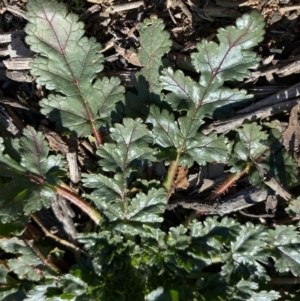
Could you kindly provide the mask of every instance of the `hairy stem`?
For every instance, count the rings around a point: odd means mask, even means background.
[[[230,187],[237,181],[242,177],[248,173],[249,169],[253,163],[249,162],[243,171],[239,173],[235,173],[231,175],[215,190],[210,194],[206,200],[211,202],[217,199],[227,191],[229,187]],[[184,220],[183,224],[185,227],[189,227],[191,221],[199,216],[203,214],[205,214],[205,212],[199,211],[194,211]]]
[[[206,201],[211,201],[211,202],[216,200],[228,191],[229,188],[234,184],[241,178],[248,173],[251,163],[248,163],[246,167],[242,172],[238,173],[234,173],[232,174],[222,183],[214,190],[210,193],[210,194],[206,199]]]

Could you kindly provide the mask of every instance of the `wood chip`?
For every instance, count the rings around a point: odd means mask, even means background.
[[[78,184],[78,183],[80,180],[81,179],[78,165],[77,160],[77,153],[74,151],[69,151],[68,153],[67,151],[66,158],[68,163],[69,171],[69,175],[70,179],[74,184]]]
[[[206,135],[214,131],[218,133],[226,133],[235,128],[241,125],[246,120],[250,120],[252,121],[269,117],[282,112],[286,111],[290,111],[290,109],[296,105],[300,99],[300,98],[296,98],[291,100],[283,102],[258,110],[245,114],[241,114],[234,117],[225,121],[215,122],[207,127],[204,128],[202,132]]]
[[[29,70],[30,68],[30,63],[34,60],[31,58],[14,58],[16,59],[12,59],[4,60],[3,62],[4,66],[9,70]],[[0,62],[0,69],[2,65]]]
[[[189,182],[187,178],[187,174],[188,170],[187,168],[181,167],[179,166],[177,170],[177,174],[174,180],[173,184],[175,189],[187,189],[189,186]]]
[[[299,148],[300,140],[300,127],[298,119],[299,105],[299,103],[292,108],[290,112],[289,123],[288,128],[283,132],[282,136],[283,140],[283,144],[287,150],[294,152],[298,152]]]

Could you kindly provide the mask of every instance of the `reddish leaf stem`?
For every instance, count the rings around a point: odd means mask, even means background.
[[[243,171],[239,173],[235,173],[231,175],[215,190],[210,194],[206,200],[207,201],[214,201],[226,192],[228,188],[232,186],[235,182],[246,174],[247,174],[252,163],[248,163],[246,167]],[[202,211],[194,211],[184,220],[183,225],[186,227],[188,227],[191,221],[200,215],[204,214],[203,213]]]
[[[96,129],[94,125],[93,126],[93,131],[94,137],[96,141],[96,145],[98,146],[103,144],[104,142],[103,136],[102,135],[100,131]]]
[[[61,184],[56,186],[55,189],[56,193],[61,196],[65,198],[78,207],[90,217],[97,225],[101,220],[101,216],[99,212],[90,204],[86,201],[78,196],[69,186],[63,183]],[[27,177],[33,182],[39,185],[44,184],[45,180],[45,179],[32,174],[28,174]]]
[[[61,196],[65,198],[78,207],[90,217],[98,225],[101,220],[101,216],[99,212],[90,204],[86,201],[78,196],[75,192],[72,191],[70,187],[63,183],[63,184],[56,186],[56,193]]]
[[[241,178],[246,174],[247,174],[250,166],[249,167],[249,163],[247,166],[242,172],[238,173],[234,173],[232,174],[222,183],[214,190],[211,193],[205,200],[208,201],[214,201],[216,200],[227,192],[230,187],[234,185],[236,181],[237,181]]]

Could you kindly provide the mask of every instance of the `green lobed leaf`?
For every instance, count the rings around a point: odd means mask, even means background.
[[[79,242],[83,243],[85,249],[89,251],[89,253],[98,259],[98,265],[107,264],[111,263],[116,253],[121,252],[125,249],[122,236],[111,232],[112,231],[102,231],[98,233],[94,232],[90,233],[79,233],[78,238]]]
[[[1,196],[0,204],[1,212],[0,210],[1,223],[9,223],[16,219],[21,217],[23,213],[24,199],[29,195],[28,190],[32,188],[32,186],[37,186],[28,179],[17,179],[16,181],[12,180],[0,188],[0,192]]]
[[[1,176],[4,177],[18,177],[22,175],[27,171],[24,167],[20,165],[20,162],[16,161],[7,154],[3,153],[5,149],[3,140],[0,136],[0,166]]]
[[[57,283],[53,281],[46,284],[41,284],[37,285],[28,292],[27,291],[26,297],[23,301],[63,301],[66,300],[58,296],[58,295],[62,295],[62,291],[60,291],[57,287]]]
[[[149,104],[156,103],[160,103],[160,95],[162,88],[159,81],[160,72],[163,66],[162,57],[167,53],[168,53],[171,47],[171,42],[169,33],[165,31],[163,21],[152,16],[150,19],[145,19],[140,26],[140,36],[139,38],[141,46],[137,56],[140,62],[142,62],[143,67],[140,71],[136,73],[136,77],[134,83],[134,87],[136,91],[127,91],[126,96],[126,113],[131,117],[135,118],[144,116],[148,109]]]
[[[162,287],[158,287],[145,296],[145,301],[172,301],[175,299],[173,299],[170,291],[166,290]]]
[[[17,181],[13,180],[9,182],[2,187],[0,189],[1,198],[0,202],[1,214],[0,212],[1,220],[4,223],[10,222],[13,220],[21,217],[23,213],[26,215],[30,215],[31,213],[39,210],[43,207],[48,208],[51,204],[52,201],[56,196],[55,192],[53,188],[49,187],[45,184],[38,184],[33,182],[28,179],[18,179]]]
[[[208,89],[202,97],[202,98],[209,97],[210,93],[210,90],[214,91],[223,85],[223,82],[229,80],[242,80],[251,76],[251,74],[249,69],[257,67],[259,59],[254,52],[247,50],[257,45],[263,40],[264,30],[264,19],[261,15],[254,11],[249,14],[244,15],[236,21],[236,26],[229,26],[224,29],[219,29],[218,32],[217,37],[220,43],[210,42],[204,40],[196,45],[198,53],[192,54],[192,63],[197,70],[201,71],[200,84]]]
[[[114,200],[118,199],[122,193],[123,190],[126,189],[127,185],[127,180],[124,184],[123,180],[122,182],[123,178],[120,174],[114,176],[114,178],[110,178],[104,175],[100,174],[95,174],[91,175],[87,174],[82,174],[82,181],[85,187],[91,188],[95,188],[95,190],[90,194],[94,198],[103,199],[107,199],[111,201]]]
[[[29,221],[29,216],[25,216],[23,215],[21,216],[17,215],[18,217],[17,219],[10,222],[9,223],[5,223],[0,221],[0,236],[7,236],[5,237],[12,235],[21,235],[24,231],[25,228]],[[9,214],[7,211],[7,215],[9,215],[8,221],[9,220],[14,218],[12,218],[10,216],[15,214]],[[11,207],[15,207],[13,206],[10,205]]]
[[[176,148],[177,152],[177,164],[192,166],[193,160],[184,160],[180,161],[180,157],[189,153],[188,139],[193,136],[192,140],[198,143],[200,139],[195,138],[197,132],[204,121],[204,117],[212,117],[216,109],[221,106],[227,106],[239,101],[243,101],[247,98],[245,90],[231,89],[223,86],[225,81],[240,80],[250,76],[250,69],[257,67],[259,59],[254,52],[248,50],[256,45],[262,40],[264,32],[264,18],[254,11],[251,14],[242,16],[236,23],[236,27],[230,26],[223,30],[219,30],[218,37],[220,44],[213,42],[203,41],[197,44],[197,53],[192,54],[192,62],[196,69],[201,72],[199,84],[184,75],[180,70],[175,72],[170,68],[164,70],[160,79],[163,88],[170,92],[165,99],[169,103],[173,110],[178,110],[183,112],[177,121],[178,125],[171,125],[175,119],[171,114],[164,110],[161,115],[157,108],[150,108],[150,115],[146,121],[154,126],[154,133],[158,138],[157,144],[160,140],[172,142],[167,146]],[[222,137],[218,137],[218,145],[214,145],[206,150],[208,155],[203,161],[212,162],[212,161],[221,162],[226,161],[226,140]],[[195,159],[199,164],[203,165],[200,159],[202,155],[201,152],[206,148],[200,143],[201,147],[190,152],[190,157]],[[218,149],[217,153],[210,157],[213,149]],[[167,121],[162,120],[168,115]],[[165,137],[159,137],[161,133]],[[160,146],[165,148],[165,144]]]
[[[42,176],[53,166],[48,164],[47,157],[49,152],[49,148],[47,143],[44,138],[43,134],[41,132],[37,132],[31,127],[26,127],[23,132],[24,137],[20,138],[20,152],[22,153],[21,164],[23,166],[28,170],[37,175]]]
[[[246,300],[253,301],[270,301],[277,300],[281,297],[279,293],[275,291],[262,291],[256,292],[258,289],[258,284],[253,282],[241,280],[236,285],[236,290],[230,300],[237,301],[242,301]]]
[[[280,293],[273,291],[265,291],[259,290],[259,283],[242,280],[235,283],[225,283],[222,278],[219,274],[215,274],[211,276],[199,279],[197,284],[199,289],[199,294],[196,294],[197,300],[206,301],[213,301],[217,300],[228,301],[226,300],[235,301],[253,301],[257,300],[264,301],[271,301],[280,299]]]
[[[162,150],[167,148],[176,150],[177,154],[181,154],[179,164],[185,166],[192,166],[195,161],[200,165],[204,165],[208,162],[226,162],[228,153],[227,142],[226,138],[221,138],[215,134],[211,134],[207,136],[200,133],[197,133],[198,127],[192,129],[188,127],[191,125],[189,116],[181,117],[176,122],[173,114],[164,109],[161,113],[159,108],[155,106],[151,106],[150,110],[150,114],[146,121],[146,122],[151,124],[154,137],[154,143],[160,146]]]
[[[164,148],[171,147],[176,149],[180,147],[184,137],[182,137],[178,124],[175,120],[174,115],[166,110],[161,111],[159,107],[155,106],[150,106],[150,114],[146,121],[148,123],[153,127],[154,142]]]
[[[276,258],[275,267],[280,273],[291,272],[295,276],[300,276],[300,238],[297,227],[290,225],[288,226],[282,225],[275,227],[275,230],[269,230],[269,244],[275,248],[275,254]]]
[[[27,126],[23,132],[23,136],[20,140],[19,145],[19,152],[21,155],[21,165],[25,167],[27,172],[36,175],[41,179],[45,179],[49,184],[56,185],[60,178],[65,176],[65,172],[63,168],[64,164],[64,161],[61,155],[49,155],[49,148],[44,135],[40,132],[35,131],[34,127]]]
[[[233,154],[229,162],[229,164],[233,166],[231,170],[233,172],[240,172],[245,169],[248,163],[251,163],[248,172],[250,182],[256,186],[261,186],[262,182],[262,178],[266,173],[270,176],[274,176],[277,181],[284,185],[290,185],[297,181],[297,164],[293,158],[286,152],[277,137],[272,131],[268,134],[264,131],[261,126],[254,123],[246,124],[235,130],[238,132],[238,137],[237,141],[233,146]]]
[[[267,301],[280,300],[281,298],[281,296],[279,292],[272,290],[268,292],[266,291],[254,292],[249,300],[250,301]],[[243,299],[240,300],[243,301]]]
[[[115,173],[115,177],[111,178],[100,174],[83,174],[83,182],[86,187],[92,188],[96,188],[88,198],[92,198],[99,208],[107,207],[112,201],[121,202],[127,202],[126,196],[130,180],[131,173],[144,164],[147,160],[154,161],[154,150],[148,146],[152,141],[148,128],[143,124],[141,119],[134,120],[125,118],[123,121],[123,125],[117,124],[110,129],[111,133],[111,137],[116,143],[106,143],[100,146],[97,153],[101,158],[99,163],[105,171],[110,171]],[[111,209],[114,213],[114,215],[119,215],[122,205],[119,209],[119,205],[114,204]],[[127,207],[126,203],[123,207]]]
[[[28,178],[27,174],[28,172],[42,179],[51,180],[52,177],[60,177],[64,175],[59,169],[63,166],[64,163],[60,155],[55,156],[53,155],[48,156],[49,152],[49,148],[46,142],[43,134],[35,131],[33,127],[28,126],[24,129],[22,138],[20,140],[16,139],[15,140],[18,145],[18,150],[21,157],[21,162],[17,162],[15,161],[7,155],[0,154],[0,169],[4,176],[11,177],[21,177]]]
[[[110,178],[100,174],[96,175],[87,174],[83,175],[83,182],[86,187],[93,188],[97,188],[87,197],[93,200],[99,209],[108,217],[110,221],[116,223],[115,228],[121,231],[137,232],[140,227],[143,223],[150,224],[156,224],[162,221],[162,217],[158,217],[165,208],[166,202],[166,194],[164,190],[160,189],[150,189],[147,194],[140,193],[133,197],[127,196],[129,192],[128,185],[129,187],[131,173],[134,171],[146,161],[154,161],[154,150],[148,146],[152,141],[149,130],[143,123],[141,119],[133,120],[125,117],[122,124],[116,124],[110,129],[111,133],[111,137],[116,143],[106,143],[98,148],[97,154],[102,158],[99,162],[104,171],[110,171],[115,173],[114,177]]]
[[[3,290],[0,290],[0,297],[2,301],[12,301],[10,300],[19,301],[24,301],[24,299],[26,296],[26,294],[23,286],[21,285],[16,285],[10,284],[12,285],[6,285]]]
[[[161,91],[161,87],[159,81],[159,72],[162,66],[162,57],[170,50],[172,43],[170,39],[170,34],[164,30],[164,25],[162,19],[151,17],[150,19],[146,19],[141,23],[140,30],[140,40],[141,48],[138,54],[139,61],[143,63],[141,64],[144,66],[138,75],[142,76],[148,81],[149,87],[149,93],[154,93],[159,94]]]
[[[26,18],[29,22],[25,29],[27,34],[26,41],[30,46],[32,50],[42,55],[35,59],[31,65],[31,73],[37,77],[37,82],[51,90],[55,90],[63,95],[51,94],[41,102],[42,112],[57,124],[58,128],[66,128],[76,132],[78,136],[88,136],[108,120],[117,102],[123,99],[124,88],[120,84],[120,80],[116,78],[110,78],[96,79],[96,74],[103,69],[103,56],[99,54],[100,46],[95,39],[83,37],[84,33],[84,24],[78,21],[78,16],[68,13],[64,5],[55,1],[31,0],[27,6]]]
[[[42,279],[47,276],[51,276],[52,273],[40,258],[34,253],[30,247],[31,242],[28,242],[28,246],[24,241],[15,237],[11,238],[0,238],[0,248],[8,253],[15,254],[18,258],[12,258],[7,260],[7,264],[11,271],[12,271],[21,279],[25,279],[34,281],[38,281]]]
[[[175,71],[170,67],[162,71],[162,75],[160,77],[161,84],[164,90],[170,91],[171,93],[166,95],[165,100],[170,104],[173,109],[184,110],[189,110],[194,109],[201,105],[201,96],[204,92],[204,88],[200,84],[193,80],[189,77],[184,75],[184,73],[180,70]]]
[[[77,277],[74,276],[70,274],[66,274],[60,278],[60,284],[64,292],[73,296],[79,296],[83,294],[88,291],[88,284],[83,281]]]
[[[202,236],[206,238],[211,237],[216,237],[222,240],[222,243],[226,243],[228,246],[228,242],[232,239],[238,234],[240,225],[237,221],[232,218],[228,217],[224,217],[219,222],[218,217],[208,217],[205,221],[201,222],[192,221],[190,228],[190,236],[197,238],[202,237]]]
[[[250,124],[243,124],[240,128],[236,129],[239,135],[240,143],[235,146],[234,151],[235,155],[239,157],[243,161],[253,160],[257,160],[257,157],[261,155],[268,149],[268,145],[266,143],[268,136],[265,132],[262,131],[262,127],[254,122]]]
[[[195,293],[195,297],[200,301],[212,301],[219,300],[221,301],[230,300],[231,295],[233,291],[236,291],[236,289],[228,283],[226,282],[224,277],[223,277],[218,273],[213,273],[210,275],[204,275],[203,277],[199,277],[197,280],[197,292]]]
[[[267,232],[265,226],[261,225],[255,225],[248,223],[246,225],[242,225],[239,233],[234,242],[231,243],[229,252],[224,257],[225,264],[222,268],[222,275],[229,278],[233,277],[233,278],[237,277],[240,279],[250,280],[265,279],[269,279],[264,266],[260,263],[267,263],[269,254],[266,250],[267,246]]]
[[[131,171],[146,160],[153,161],[155,160],[153,149],[149,147],[152,141],[151,134],[141,119],[132,120],[134,119],[125,118],[123,121],[123,125],[119,124],[114,124],[114,127],[110,128],[111,137],[115,142],[115,144],[106,143],[98,149],[97,154],[102,158],[99,162],[105,171],[121,172],[128,177]]]
[[[174,72],[172,68],[168,68],[162,71],[162,75],[160,78],[163,89],[171,92],[166,95],[165,100],[169,103],[173,110],[186,111],[190,111],[191,119],[188,123],[196,123],[198,128],[203,122],[203,117],[212,117],[216,109],[222,106],[229,105],[252,97],[248,95],[246,90],[232,89],[224,86],[209,92],[208,96],[204,97],[206,94],[206,89],[197,82],[193,80],[189,77],[184,75],[182,71],[178,70]]]
[[[167,245],[171,247],[176,247],[177,250],[183,250],[187,249],[190,243],[190,238],[185,234],[187,233],[187,229],[182,225],[181,225],[177,227],[172,227],[169,229],[169,233],[167,239]]]
[[[3,264],[5,262],[1,260],[0,263],[0,283],[2,284],[7,283],[7,278],[6,278],[8,273],[10,272],[8,267]]]
[[[280,150],[275,151],[265,158],[259,163],[260,167],[270,173],[268,174],[274,175],[276,179],[281,185],[288,186],[294,184],[292,183],[297,183],[298,179],[298,164],[288,152],[282,147]]]
[[[84,268],[84,269],[89,268],[89,271],[82,271],[82,264],[72,271],[72,274],[78,276],[82,275],[81,279],[85,281],[89,284],[89,291],[91,295],[97,295],[99,297],[91,300],[121,300],[125,296],[125,300],[142,300],[145,281],[147,277],[143,270],[142,274],[138,269],[134,268],[131,263],[132,257],[132,250],[136,244],[136,240],[132,236],[128,235],[126,240],[121,236],[111,231],[104,231],[97,233],[79,234],[79,241],[85,244],[85,247],[88,252],[93,255],[92,266]],[[93,275],[95,273],[98,275]]]
[[[289,215],[289,216],[293,217],[297,217],[300,216],[300,197],[296,197],[298,198],[292,200],[289,204],[287,208],[285,208],[285,210]]]
[[[57,184],[65,174],[63,167],[64,163],[60,155],[55,156],[53,155],[48,156],[49,148],[45,142],[45,138],[42,134],[35,131],[32,127],[29,126],[23,130],[23,136],[20,140],[15,139],[21,159],[20,163],[15,161],[7,155],[0,154],[0,169],[6,177],[12,177],[11,181],[6,183],[0,187],[0,216],[2,223],[7,223],[22,216],[23,214],[28,215],[44,207],[49,207],[52,201],[55,196],[55,192],[53,186]]]
[[[160,276],[164,278],[174,279],[185,281],[184,279],[192,269],[193,259],[187,253],[190,243],[190,238],[186,235],[187,229],[182,226],[174,227],[170,228],[168,233],[163,232],[162,229],[150,227],[145,224],[143,233],[141,233],[141,242],[139,246],[136,246],[135,250],[132,255],[134,266],[147,268],[151,267],[157,271],[153,277]],[[178,286],[173,288],[178,289]]]
[[[143,225],[147,225],[153,227],[157,227],[163,220],[161,215],[165,208],[167,200],[165,189],[157,189],[151,188],[146,196],[144,193],[138,193],[135,197],[122,199],[121,198],[114,200],[98,197],[94,195],[90,196],[90,197],[109,220],[114,229],[118,231],[135,235],[143,233]]]
[[[230,244],[235,238],[238,234],[240,225],[236,221],[231,218],[225,217],[220,221],[217,220],[217,217],[209,217],[203,222],[193,222],[190,227],[191,246],[189,250],[189,254],[194,257],[199,259],[200,258],[208,264],[222,261],[222,253],[224,253],[226,249],[230,247]]]

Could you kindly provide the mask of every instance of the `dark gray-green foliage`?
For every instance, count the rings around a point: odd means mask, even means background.
[[[245,90],[226,87],[226,81],[240,81],[251,76],[251,69],[258,67],[259,59],[251,49],[263,40],[264,20],[258,13],[252,12],[239,18],[235,25],[218,30],[217,42],[203,41],[197,44],[197,50],[191,57],[193,66],[199,73],[199,80],[193,80],[181,71],[172,69],[162,58],[170,49],[171,41],[161,19],[145,19],[140,28],[140,49],[137,55],[143,67],[136,75],[134,89],[126,91],[117,77],[97,79],[97,74],[103,70],[104,56],[98,53],[101,48],[94,38],[84,38],[83,25],[74,14],[68,13],[63,5],[55,1],[29,0],[27,6],[26,42],[39,55],[31,65],[31,73],[36,76],[36,81],[52,92],[40,102],[43,114],[56,123],[58,131],[67,130],[85,138],[102,126],[109,129],[108,141],[97,148],[99,173],[83,174],[82,183],[86,190],[85,196],[103,216],[96,228],[78,234],[78,240],[91,257],[82,256],[67,272],[56,269],[45,260],[52,248],[28,241],[21,236],[30,215],[43,207],[49,207],[57,185],[67,179],[62,156],[49,155],[49,148],[42,134],[29,127],[24,130],[23,137],[11,141],[15,152],[6,152],[5,143],[1,140],[0,167],[2,180],[0,187],[0,255],[0,295],[2,300],[40,301],[45,300],[148,300],[237,300],[278,300],[281,294],[271,289],[269,267],[278,275],[292,274],[297,278],[300,274],[300,237],[296,226],[278,226],[274,229],[249,222],[242,224],[230,217],[209,217],[202,221],[193,221],[187,229],[181,225],[165,229],[161,227],[167,202],[167,189],[160,181],[140,179],[137,172],[159,161],[190,167],[195,163],[203,166],[209,162],[230,163],[233,171],[237,172],[253,161],[270,171],[266,150],[272,143],[262,143],[268,139],[268,133],[254,122],[237,129],[236,142],[230,141],[223,135],[205,135],[198,130],[207,118],[213,118],[216,111],[249,98]],[[278,166],[275,158],[275,177],[280,180],[288,173],[286,186],[295,181],[296,165],[283,149],[278,150],[284,157],[283,165]],[[123,116],[116,121],[113,113],[117,104],[122,108]],[[249,175],[254,184],[258,184],[260,174],[254,172]],[[289,209],[292,214],[298,213],[295,201]],[[62,248],[57,244],[56,251]]]

